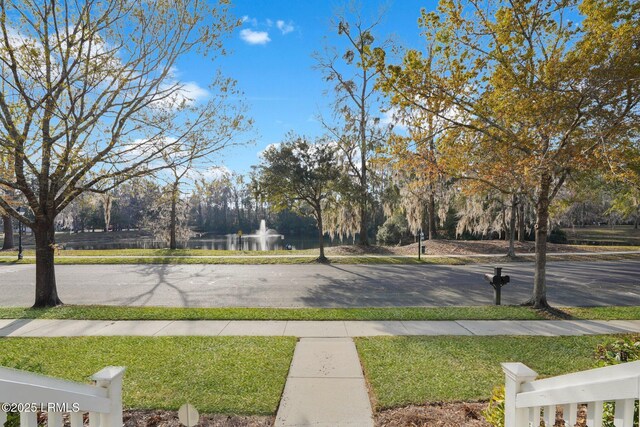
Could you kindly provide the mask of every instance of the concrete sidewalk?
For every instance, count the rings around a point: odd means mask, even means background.
[[[640,332],[640,320],[599,321],[595,320],[500,320],[416,321],[257,321],[229,320],[124,321],[76,320],[29,319],[0,319],[0,337],[56,337],[81,336],[277,336],[348,338],[368,336],[456,335],[480,336],[495,335],[528,335],[551,336],[612,334]]]
[[[348,338],[302,338],[297,344],[283,394],[277,414],[275,423],[275,427],[306,426],[359,426],[364,427],[373,425],[372,409],[357,351],[354,342]]]

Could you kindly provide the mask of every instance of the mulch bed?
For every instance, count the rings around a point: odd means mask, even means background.
[[[381,411],[376,416],[375,423],[376,427],[487,427],[492,427],[482,416],[482,411],[487,408],[487,403],[475,403],[455,402],[453,403],[440,403],[415,406],[414,405]],[[576,427],[586,427],[586,407],[579,405]],[[569,427],[562,418],[562,408],[558,405],[555,415],[556,421],[553,427]]]
[[[181,427],[182,425],[178,419],[177,411],[149,410],[129,410],[124,412],[123,416],[124,422],[124,427]],[[274,425],[275,417],[269,416],[241,416],[219,415],[201,415],[200,421],[196,426],[207,427],[265,427]]]
[[[413,405],[380,411],[375,416],[375,427],[491,427],[481,414],[486,407],[488,403],[481,403],[454,402],[452,403],[438,403],[422,405]],[[124,427],[183,427],[178,418],[177,411],[153,410],[127,410],[123,412]],[[201,415],[198,427],[272,427],[276,417],[270,416]],[[578,413],[578,421],[575,427],[585,427],[586,412],[584,407],[580,407]],[[558,407],[556,413],[556,423],[553,427],[566,427],[562,417],[562,409]],[[45,424],[45,415],[41,413],[38,420],[40,425]],[[68,416],[64,415],[64,425],[69,426]],[[88,425],[88,417],[85,416],[84,425]]]
[[[486,407],[487,403],[469,403],[459,402],[457,403],[444,403],[415,406],[415,405],[381,411],[376,416],[375,423],[376,427],[457,427],[461,426],[470,427],[492,427],[483,419],[482,412]]]

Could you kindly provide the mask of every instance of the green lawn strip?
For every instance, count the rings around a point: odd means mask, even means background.
[[[292,250],[252,251],[224,250],[190,249],[120,249],[88,250],[72,250],[62,250],[58,253],[58,257],[74,257],[78,256],[109,257],[135,257],[139,258],[152,257],[187,257],[191,256],[202,257],[235,256],[260,258],[266,255],[282,255],[287,256],[306,255],[318,255],[318,249]],[[640,250],[640,246],[632,246],[628,245],[622,246],[573,245],[566,245],[566,247],[579,252],[597,253],[615,251],[636,251]],[[35,250],[28,249],[23,252],[25,256],[35,256]],[[17,251],[0,251],[0,255],[9,256]],[[327,248],[328,256],[331,257],[331,248]],[[360,256],[354,255],[353,258],[366,258],[366,256]],[[429,259],[423,259],[425,262]]]
[[[640,251],[640,245],[571,245],[565,245],[570,248],[574,248],[578,252],[584,251],[593,252],[602,252],[625,251]]]
[[[640,229],[635,229],[629,225],[621,225],[614,228],[608,227],[595,227],[591,226],[585,227],[565,228],[563,229],[569,241],[590,242],[613,244],[637,245],[640,244]]]
[[[494,386],[504,384],[504,376],[500,362],[522,362],[537,372],[541,378],[593,368],[597,365],[593,352],[598,344],[614,340],[615,336],[543,337],[509,337],[503,336],[487,337],[443,336],[439,337],[381,337],[356,339],[356,344],[366,376],[371,386],[378,409],[430,402],[487,400],[490,396]]]
[[[36,371],[44,374],[76,381],[86,381],[89,376],[108,365],[126,366],[123,389],[123,404],[128,409],[158,409],[177,410],[183,403],[190,402],[202,413],[245,414],[271,415],[276,412],[286,379],[295,344],[295,338],[281,337],[82,337],[78,338],[0,338],[0,365]]]
[[[48,319],[107,320],[457,320],[461,319],[472,320],[535,320],[544,318],[541,314],[527,307],[511,306],[445,307],[360,308],[299,308],[294,309],[282,308],[191,308],[145,307],[91,306],[78,306],[69,305],[48,309],[36,309],[17,307],[0,307],[0,318],[8,319],[35,318]]]
[[[640,320],[640,306],[615,306],[611,307],[575,307],[559,308],[563,311],[576,319],[601,320]]]
[[[220,264],[243,265],[270,264],[307,264],[316,262],[314,257],[306,256],[295,256],[289,252],[289,256],[267,257],[256,255],[227,258],[223,257],[169,256],[164,257],[134,256],[123,257],[113,256],[104,257],[76,256],[58,256],[54,262],[59,265],[100,264],[120,265],[133,264]],[[493,264],[498,263],[503,264],[519,262],[533,262],[533,256],[519,256],[514,258],[504,257],[476,257],[472,256],[458,257],[432,257],[419,259],[412,257],[375,256],[361,256],[333,257],[329,256],[330,263],[339,264],[421,264],[444,265]],[[565,261],[596,262],[602,261],[640,260],[640,254],[615,254],[596,253],[587,255],[552,255],[548,256],[548,262]],[[30,256],[19,261],[7,256],[4,252],[0,258],[0,264],[34,264],[36,259]]]
[[[164,257],[179,256],[231,256],[256,257],[267,255],[318,255],[318,250],[314,249],[293,251],[287,250],[257,251],[219,250],[191,249],[110,249],[96,250],[62,250],[58,252],[57,256],[61,257],[68,256],[87,256],[122,257],[126,256],[139,257],[143,257],[160,256]],[[27,256],[35,256],[35,250],[31,249],[22,252]],[[10,251],[0,252],[0,255],[10,254]]]
[[[253,256],[255,257],[235,258],[202,258],[188,257],[178,258],[166,257],[162,258],[134,257],[121,258],[115,257],[100,258],[86,257],[57,257],[55,260],[56,265],[94,265],[98,264],[111,265],[161,264],[165,265],[182,264],[232,264],[245,265],[268,264],[306,264],[315,262],[314,257],[296,257],[264,258]],[[16,262],[14,259],[0,258],[0,264],[35,264],[35,258],[25,258],[21,261]]]
[[[35,309],[20,307],[0,307],[0,319],[36,319],[117,320],[339,320],[526,320],[538,320],[551,319],[550,315],[526,307],[514,306],[399,307],[395,308],[242,308],[238,307],[210,308],[142,307],[96,306],[67,305],[45,309]],[[640,306],[625,306],[623,307],[563,307],[558,309],[575,319],[594,320],[640,320]]]

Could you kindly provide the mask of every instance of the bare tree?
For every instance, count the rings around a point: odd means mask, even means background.
[[[334,108],[335,116],[341,124],[337,126],[328,123],[323,119],[326,128],[337,142],[350,168],[350,172],[356,180],[358,189],[355,201],[359,209],[359,244],[368,245],[368,235],[370,200],[369,187],[370,157],[375,147],[381,144],[386,136],[385,129],[380,126],[380,118],[375,116],[377,104],[375,84],[378,72],[373,56],[374,45],[378,45],[377,49],[384,48],[387,43],[376,43],[373,33],[376,26],[381,22],[382,13],[370,22],[365,22],[353,4],[345,12],[337,14],[334,26],[337,32],[345,41],[346,46],[341,52],[335,47],[326,47],[323,52],[314,53],[318,69],[322,71],[327,81],[332,83],[335,95]]]
[[[55,217],[77,197],[85,192],[105,192],[131,178],[151,173],[167,166],[164,162],[156,163],[163,153],[191,140],[193,134],[204,135],[215,128],[217,113],[209,103],[195,103],[195,93],[173,75],[178,59],[189,52],[196,51],[216,57],[223,52],[222,40],[238,23],[229,16],[226,1],[212,5],[197,0],[151,1],[91,0],[80,2],[66,0],[39,2],[24,0],[0,0],[0,150],[8,152],[14,160],[14,174],[9,178],[0,178],[0,184],[16,191],[27,204],[27,214],[21,214],[1,196],[0,205],[9,215],[33,229],[36,242],[36,291],[34,307],[54,306],[62,303],[57,293],[54,267]]]
[[[170,190],[169,240],[170,249],[177,249],[176,233],[177,217],[176,218],[177,208],[181,192],[179,187],[187,180],[196,178],[199,172],[204,168],[211,165],[213,155],[230,146],[240,144],[238,134],[247,131],[253,122],[245,116],[246,107],[241,103],[230,104],[228,97],[239,95],[234,88],[234,81],[218,76],[215,86],[225,88],[215,99],[215,105],[211,105],[212,110],[216,111],[215,129],[207,129],[209,132],[192,132],[188,138],[165,151],[162,155],[167,168],[159,172],[167,183]]]

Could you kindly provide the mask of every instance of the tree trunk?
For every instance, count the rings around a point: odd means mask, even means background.
[[[323,262],[323,263],[328,261],[325,255],[324,246],[324,241],[323,236],[324,238],[323,223],[321,213],[321,208],[316,207],[316,216],[318,229],[319,245],[319,256],[317,260],[319,262]]]
[[[506,241],[509,241],[510,237],[510,229],[508,229],[506,221],[506,207],[503,202],[502,207],[502,227],[504,231],[504,236],[501,236],[501,240],[502,239]]]
[[[177,249],[176,233],[177,223],[177,212],[178,186],[175,182],[172,186],[171,202],[170,221],[170,249]]]
[[[512,194],[511,203],[511,210],[510,215],[511,213],[509,224],[509,247],[507,256],[513,258],[515,257],[515,250],[514,246],[516,227],[516,222],[517,206],[518,206],[516,194]]]
[[[363,185],[362,193],[360,197],[360,215],[359,238],[359,244],[365,246],[369,245],[368,237],[367,224],[368,223],[367,218],[368,215],[367,210],[367,205],[366,184]],[[366,171],[363,167],[363,177]],[[366,179],[363,179],[363,182],[366,182]]]
[[[428,208],[427,207],[428,223],[428,240],[434,240],[437,236],[436,220],[435,207],[435,196],[432,190],[429,195]]]
[[[11,217],[7,215],[3,215],[2,217],[3,225],[4,237],[2,249],[3,250],[13,249],[14,245],[13,226]]]
[[[239,199],[237,192],[234,193],[234,198],[236,210],[236,211],[237,224],[238,230],[235,231],[241,230],[242,226],[242,216],[240,204]]]
[[[36,287],[34,308],[51,307],[61,305],[62,301],[58,298],[55,276],[55,266],[54,262],[55,250],[54,246],[55,242],[55,230],[53,221],[47,220],[36,221],[33,231],[35,236],[36,250]]]
[[[546,297],[546,278],[545,274],[546,270],[547,239],[549,212],[549,197],[551,181],[551,176],[548,174],[543,174],[541,178],[540,189],[536,206],[535,245],[535,267],[533,293],[531,299],[525,304],[538,308],[548,308],[549,306]]]
[[[111,195],[109,194],[105,194],[101,197],[103,197],[102,204],[103,202],[104,226],[104,232],[108,232],[110,227],[110,225],[112,205],[113,200]]]
[[[525,208],[524,203],[520,202],[518,205],[518,241],[521,242],[525,242]]]

